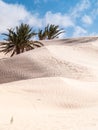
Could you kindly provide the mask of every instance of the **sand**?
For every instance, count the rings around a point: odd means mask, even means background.
[[[83,38],[74,38],[58,40],[42,41],[45,45],[44,47],[38,48],[10,58],[9,55],[5,57],[6,55],[0,54],[0,110],[0,130],[33,130],[31,129],[38,130],[94,130],[98,130],[98,59],[98,37],[85,37]]]

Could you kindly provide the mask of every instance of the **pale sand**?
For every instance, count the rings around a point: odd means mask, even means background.
[[[1,55],[0,66],[0,126],[0,130],[33,130],[31,129],[38,130],[98,130],[98,42],[97,37],[88,37],[86,38],[79,38],[75,39],[59,40],[45,41],[46,46],[41,48],[30,51],[12,58],[2,59],[5,56]]]

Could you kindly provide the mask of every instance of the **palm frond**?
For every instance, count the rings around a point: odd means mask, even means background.
[[[34,49],[34,44],[32,47],[29,43],[31,38],[37,35],[37,33],[34,33],[36,32],[32,30],[28,24],[23,24],[23,23],[21,24],[14,29],[10,28],[12,29],[8,29],[8,33],[7,34],[5,33],[1,34],[4,35],[6,37],[5,40],[7,42],[1,43],[0,47],[0,51],[4,52],[6,54],[10,52],[12,52],[11,56],[15,55],[13,54],[18,54],[24,52],[26,49],[27,51],[29,47],[29,49]]]

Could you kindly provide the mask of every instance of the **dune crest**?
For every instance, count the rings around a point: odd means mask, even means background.
[[[71,78],[88,81],[98,81],[98,71],[97,67],[98,65],[97,58],[98,60],[98,55],[97,51],[98,47],[96,47],[89,39],[88,41],[90,42],[85,43],[81,43],[81,37],[80,39],[80,43],[76,43],[79,42],[79,39],[75,40],[76,42],[72,44],[72,40],[71,43],[72,45],[65,43],[64,45],[64,40],[58,40],[58,42],[55,41],[55,39],[53,45],[46,42],[47,46],[42,47],[37,49],[26,52],[23,54],[21,54],[12,58],[4,59],[0,60],[0,83],[4,83],[13,81],[17,81],[19,80],[32,78],[47,77],[59,77],[57,76]],[[97,45],[97,42],[95,38],[95,42]],[[51,44],[51,41],[47,41],[50,42]],[[66,43],[66,38],[65,41]]]

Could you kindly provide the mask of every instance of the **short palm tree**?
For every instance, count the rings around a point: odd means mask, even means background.
[[[47,33],[46,28],[43,30],[39,29],[38,34],[39,41],[40,40],[45,40],[47,37]]]
[[[62,29],[61,28],[60,30],[58,25],[52,25],[54,24],[49,25],[49,24],[43,29],[45,30],[39,30],[38,35],[39,40],[51,39],[58,38],[60,34],[66,32]]]
[[[46,29],[47,31],[47,39],[51,39],[58,38],[58,37],[60,34],[66,32],[62,29],[59,29],[59,25],[55,25],[51,24],[51,25],[48,24],[46,28],[48,29]]]
[[[23,52],[28,50],[33,49],[36,47],[39,47],[43,45],[43,44],[37,41],[32,41],[31,43],[30,39],[37,34],[33,31],[32,30],[29,25],[25,24],[22,23],[20,26],[16,26],[16,28],[14,29],[8,29],[8,34],[3,33],[3,35],[4,35],[8,38],[4,40],[8,41],[6,42],[2,42],[0,46],[1,46],[1,48],[0,52],[4,52],[6,54],[10,52],[12,52],[11,56],[15,55],[13,54],[18,54],[23,53]]]

